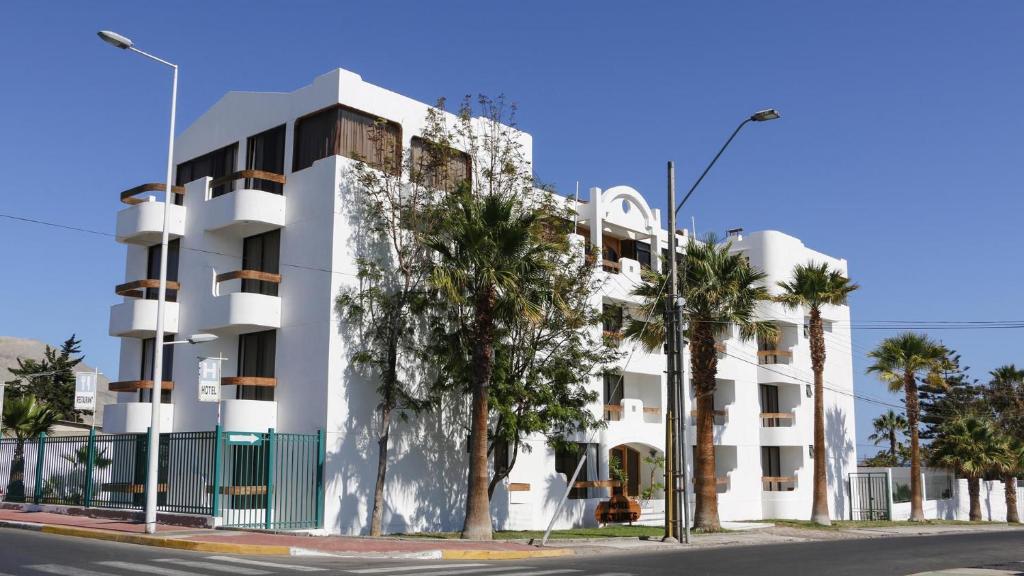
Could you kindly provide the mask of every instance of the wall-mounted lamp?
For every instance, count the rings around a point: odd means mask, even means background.
[[[811,459],[815,458],[814,457],[814,446],[815,445],[812,444],[808,445],[808,457]]]
[[[805,393],[806,397],[810,398],[813,397],[813,389],[811,385],[806,383],[805,388]]]

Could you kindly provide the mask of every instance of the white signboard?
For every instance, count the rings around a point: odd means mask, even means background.
[[[198,400],[201,402],[220,402],[221,398],[221,358],[201,358],[198,367]]]
[[[96,407],[97,374],[93,372],[80,372],[76,374],[74,406],[74,410],[85,410],[94,411]]]

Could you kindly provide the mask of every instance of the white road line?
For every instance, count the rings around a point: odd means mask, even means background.
[[[487,566],[486,564],[476,563],[463,563],[461,564],[428,564],[408,566],[396,566],[376,568],[352,570],[346,570],[350,573],[361,574],[387,574],[401,572],[407,572],[443,568],[447,569],[456,568],[483,567]]]
[[[195,568],[211,570],[217,572],[223,572],[233,574],[249,576],[253,576],[271,574],[268,571],[254,568],[250,568],[242,566],[226,565],[219,564],[212,562],[199,561],[175,558],[167,558],[165,559],[157,559],[156,562],[163,562]]]
[[[314,572],[323,571],[327,569],[317,567],[297,565],[279,563],[224,556],[210,556],[205,559],[256,566],[306,572]]]
[[[555,569],[551,570],[541,570],[537,571],[519,572],[502,574],[499,576],[541,576],[557,574],[574,573],[580,572],[580,570],[574,569]]]
[[[131,571],[148,574],[155,574],[163,576],[203,576],[203,575],[193,572],[179,570],[146,564],[118,561],[102,561],[95,564]]]
[[[96,572],[71,566],[55,564],[43,564],[41,565],[31,565],[26,567],[32,570],[54,574],[61,576],[109,576],[108,572]]]
[[[515,570],[521,570],[527,567],[519,566],[502,566],[500,567],[466,568],[453,570],[449,569],[426,572],[415,572],[415,576],[447,576],[470,575],[489,573],[504,572]],[[421,569],[417,567],[396,567],[386,571],[373,572],[383,574],[392,574],[398,572],[406,572]],[[361,571],[348,571],[351,573],[366,573]],[[441,565],[433,565],[429,567],[435,568],[442,567]],[[442,566],[448,569],[456,565]]]

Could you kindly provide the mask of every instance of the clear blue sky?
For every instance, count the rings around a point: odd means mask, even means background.
[[[6,2],[0,46],[0,212],[113,232],[119,190],[163,178],[169,81],[165,69],[101,43],[94,34],[101,27],[130,35],[140,47],[181,64],[179,127],[185,127],[228,90],[291,91],[336,66],[354,70],[366,80],[424,101],[473,93],[504,94],[521,104],[520,125],[534,136],[536,173],[565,192],[592,186],[633,185],[656,206],[664,206],[664,164],[677,160],[681,184],[690,183],[738,121],[756,109],[774,105],[785,119],[747,128],[708,178],[682,218],[696,217],[698,231],[778,229],[797,236],[814,248],[849,260],[851,274],[863,287],[852,300],[855,320],[990,320],[1023,318],[1020,220],[1024,82],[1021,78],[1023,4],[1016,2],[776,2],[700,2],[279,2]],[[0,334],[37,338],[56,344],[73,331],[83,338],[88,360],[116,376],[118,343],[106,333],[114,285],[123,281],[123,247],[109,238],[0,220]],[[1022,363],[1019,330],[934,332],[962,354],[978,378],[1002,362]],[[882,386],[863,374],[863,353],[886,333],[868,330],[854,335],[856,389],[871,396],[887,396]],[[877,405],[858,403],[857,434],[863,443]]]

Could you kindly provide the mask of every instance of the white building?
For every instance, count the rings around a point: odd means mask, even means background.
[[[178,137],[175,153],[179,188],[172,205],[170,286],[166,320],[167,334],[216,333],[220,339],[166,356],[162,431],[211,431],[220,416],[224,430],[310,433],[326,430],[325,517],[328,531],[358,534],[368,530],[376,465],[375,386],[349,367],[349,340],[333,304],[341,288],[354,283],[358,223],[350,210],[352,159],[339,155],[354,148],[374,161],[362,135],[377,117],[387,120],[387,129],[406,150],[422,130],[428,106],[362,81],[358,75],[338,69],[291,93],[229,93]],[[776,350],[758,350],[758,343],[725,342],[719,366],[716,437],[721,515],[724,520],[808,516],[810,510],[811,372],[803,314],[768,305],[763,315],[779,323],[783,334]],[[387,531],[450,530],[461,528],[466,474],[466,406],[446,406],[436,415],[394,425],[384,521]],[[116,292],[125,299],[111,308],[110,335],[122,337],[118,404],[107,408],[105,431],[143,433],[148,425],[162,201],[139,197],[145,187],[121,195],[131,205],[117,213],[117,238],[127,246],[125,279]],[[595,503],[607,498],[608,488],[587,487],[608,479],[609,456],[618,455],[631,476],[626,492],[637,496],[655,471],[642,458],[664,451],[664,356],[637,350],[624,366],[623,388],[593,407],[608,420],[608,427],[580,440],[593,444],[584,483],[561,514],[560,526],[593,524]],[[579,204],[580,227],[606,259],[603,303],[629,307],[642,265],[658,266],[666,238],[659,213],[633,188],[592,189],[590,201]],[[856,466],[848,308],[828,309],[827,407],[831,509],[835,517],[844,517],[843,477]],[[498,529],[537,529],[546,526],[565,487],[568,458],[557,456],[538,439],[532,451],[521,454],[507,482],[496,490],[491,507]],[[805,248],[799,240],[774,231],[733,238],[735,249],[743,251],[775,281],[786,278],[793,265],[814,258],[846,270],[846,263]],[[195,356],[226,356],[221,405],[198,403]],[[645,504],[645,520],[657,522],[662,501],[657,493]],[[326,144],[331,130],[341,130],[350,141],[337,151]],[[530,135],[519,134],[527,158],[533,157]],[[270,174],[239,176],[240,170],[259,170]],[[605,383],[597,376],[593,385],[604,395]]]

